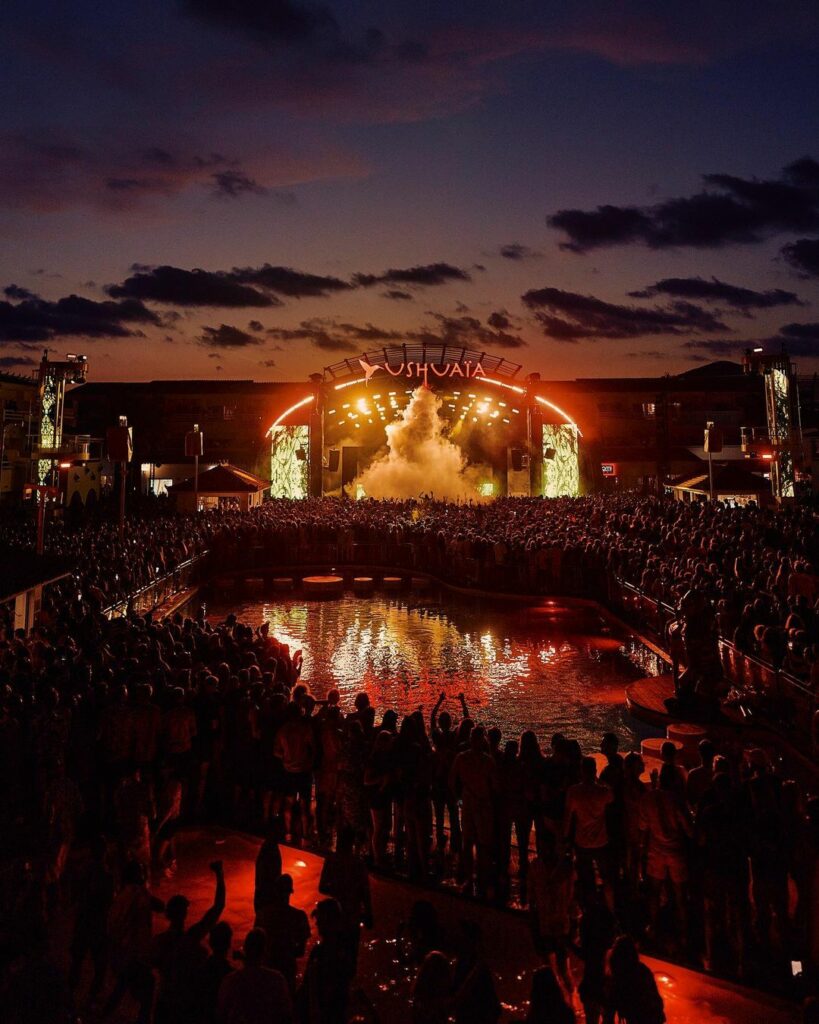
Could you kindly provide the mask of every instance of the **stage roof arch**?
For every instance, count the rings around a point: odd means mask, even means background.
[[[387,346],[350,357],[324,368],[323,375],[324,383],[336,385],[362,377],[362,363],[373,366],[386,366],[395,371],[403,364],[425,364],[430,367],[443,367],[448,364],[481,366],[485,375],[508,380],[514,379],[522,369],[521,365],[494,354],[458,345],[434,342]]]

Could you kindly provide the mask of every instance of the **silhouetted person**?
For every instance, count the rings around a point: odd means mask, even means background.
[[[93,975],[89,993],[89,1002],[94,1003],[104,984],[108,960],[108,919],[114,895],[114,879],[107,862],[107,845],[104,836],[97,836],[92,840],[88,862],[76,880],[76,905],[71,943],[71,963],[69,981],[71,992],[75,992],[79,984],[85,959],[90,955],[93,966]]]
[[[524,1024],[575,1024],[574,1010],[566,1001],[555,974],[551,967],[544,966],[533,972],[529,1007]]]
[[[481,930],[477,923],[469,921],[461,921],[461,948],[455,964],[453,983],[454,990],[453,1013],[456,1024],[495,1024],[501,1016],[501,1006],[496,992],[494,978],[482,954],[481,945]]]
[[[310,936],[309,919],[304,911],[290,905],[290,898],[294,890],[292,877],[288,874],[282,874],[277,881],[274,901],[263,908],[256,915],[255,927],[261,929],[266,937],[266,943],[264,961],[265,965],[279,971],[285,978],[291,991],[295,993],[297,960],[303,956]]]
[[[181,895],[175,895],[168,900],[165,911],[169,924],[168,928],[154,939],[152,947],[152,962],[160,976],[155,1013],[155,1024],[195,1024],[197,1004],[197,982],[200,971],[207,958],[202,942],[217,922],[225,906],[225,884],[221,860],[209,865],[216,878],[214,901],[212,905],[198,921],[186,927],[189,900]]]
[[[653,975],[649,968],[641,962],[634,942],[630,937],[622,936],[616,940],[609,955],[606,998],[607,1014],[611,1020],[616,1012],[622,1024],[664,1024],[666,1017],[663,1003]]]
[[[431,951],[426,955],[419,968],[412,990],[412,1024],[445,1024],[449,1021],[452,1002],[452,975],[449,962],[440,951]]]
[[[275,902],[277,893],[277,882],[282,873],[282,859],[278,839],[278,829],[275,825],[271,825],[257,854],[255,865],[254,890],[254,909],[258,915],[260,910],[269,904]]]
[[[200,1009],[200,1019],[203,1024],[215,1024],[218,1020],[218,999],[222,981],[235,970],[229,959],[233,934],[231,926],[225,921],[219,921],[212,929],[208,938],[208,944],[212,952],[202,966],[197,982],[197,997]]]
[[[327,853],[319,881],[319,893],[337,900],[342,910],[343,924],[357,961],[362,923],[369,929],[373,927],[373,920],[368,867],[354,849],[354,835],[350,828],[342,828],[338,836],[336,851]]]
[[[229,974],[224,978],[219,993],[219,1024],[291,1024],[294,1020],[293,1005],[286,981],[279,971],[263,966],[263,961],[266,939],[262,930],[253,928],[247,935],[243,943],[244,965],[242,969]]]
[[[318,903],[313,915],[319,932],[319,940],[311,951],[297,997],[297,1005],[302,1024],[346,1024],[350,985],[355,971],[353,950],[351,949],[349,933],[345,931],[343,913],[336,899],[326,898]]]

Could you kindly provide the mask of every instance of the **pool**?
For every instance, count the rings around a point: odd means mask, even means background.
[[[579,740],[585,749],[596,750],[603,731],[616,731],[627,750],[651,731],[630,717],[624,705],[624,687],[633,680],[659,671],[654,658],[632,635],[622,633],[593,606],[545,600],[523,603],[468,597],[443,592],[359,595],[348,593],[335,600],[312,600],[292,594],[226,602],[216,599],[206,607],[211,621],[219,621],[232,611],[252,626],[269,621],[271,634],[304,654],[303,679],[319,698],[334,686],[341,691],[343,705],[349,708],[356,693],[364,689],[379,712],[391,707],[404,714],[421,706],[427,714],[442,691],[448,695],[444,706],[460,715],[457,694],[464,692],[472,717],[486,725],[499,725],[507,739],[534,728],[542,741],[558,730]]]

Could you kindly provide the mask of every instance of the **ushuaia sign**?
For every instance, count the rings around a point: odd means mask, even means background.
[[[469,379],[482,378],[486,376],[481,362],[468,360],[442,363],[431,363],[410,361],[401,363],[396,367],[392,367],[387,362],[372,364],[360,357],[359,362],[365,374],[365,382],[368,382],[377,370],[385,371],[394,377],[421,378],[426,386],[430,374],[439,378],[459,378]]]

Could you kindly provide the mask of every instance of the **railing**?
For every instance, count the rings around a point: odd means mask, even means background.
[[[768,722],[806,756],[815,759],[816,753],[813,749],[812,722],[817,709],[819,698],[804,681],[782,669],[778,669],[753,654],[742,651],[727,637],[719,636],[718,641],[723,672],[727,680],[739,691],[750,696],[759,707]],[[671,605],[648,596],[636,586],[616,578],[609,589],[609,602],[617,612],[640,628],[652,632],[661,647],[667,643],[667,628],[677,617],[677,613]]]
[[[131,613],[145,614],[203,579],[208,551],[204,551],[181,563],[172,570],[135,591],[127,597],[115,602],[104,609],[104,613],[108,619],[121,617]]]

